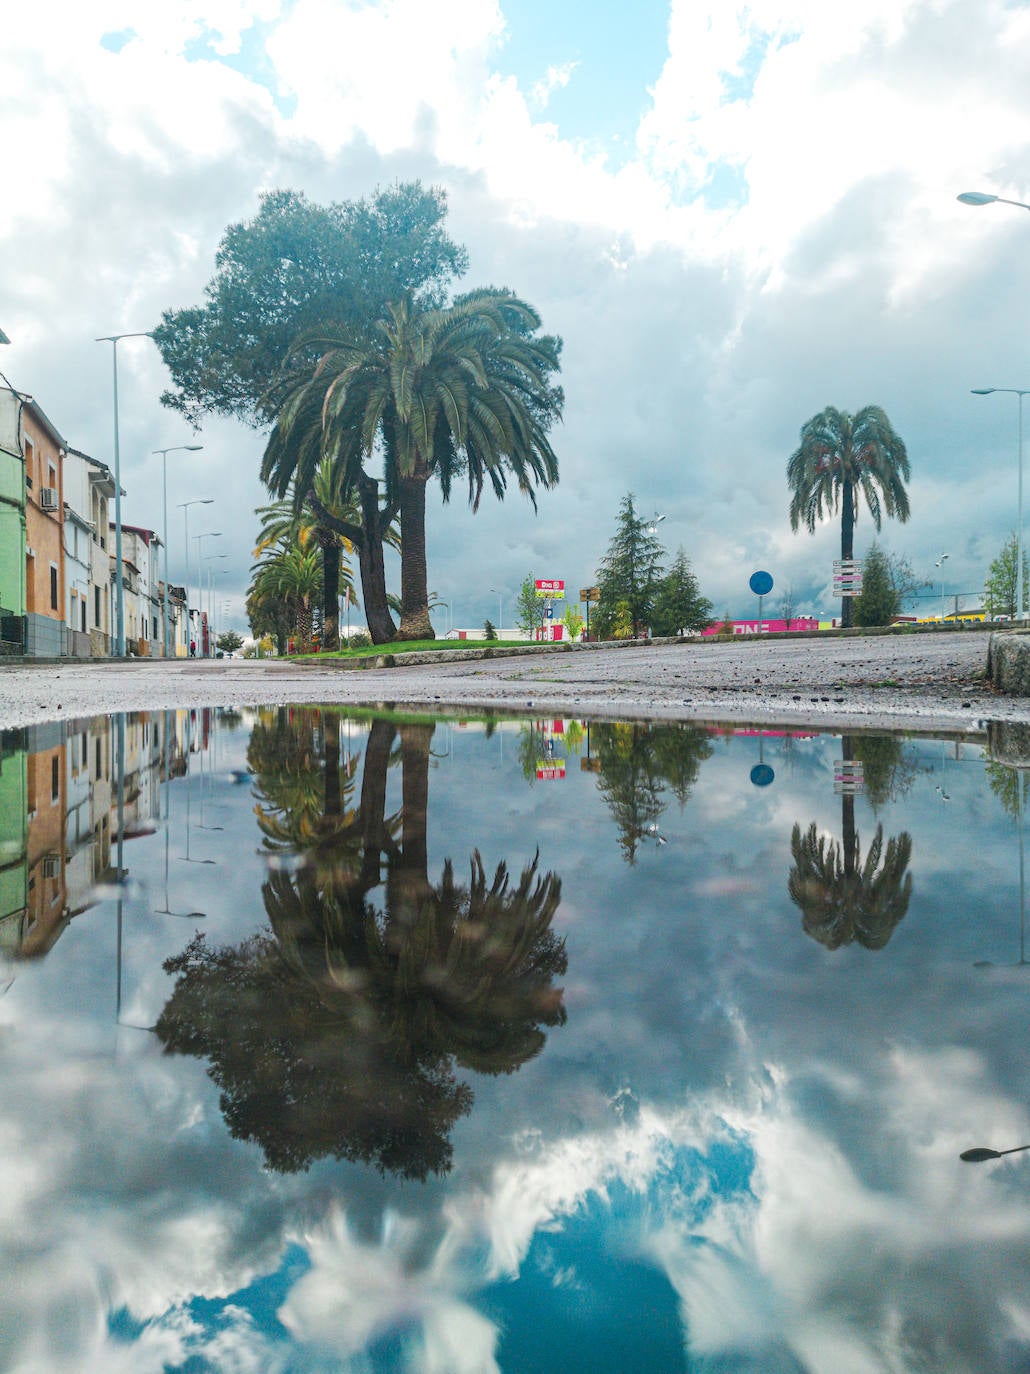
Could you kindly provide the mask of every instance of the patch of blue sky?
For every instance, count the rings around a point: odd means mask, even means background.
[[[111,53],[118,54],[136,35],[136,31],[130,27],[116,31],[110,31],[103,34],[100,39],[100,46]]]
[[[669,0],[640,0],[634,5],[586,0],[502,0],[507,29],[506,40],[495,61],[502,75],[514,75],[527,97],[550,69],[576,64],[567,85],[552,92],[542,116],[556,125],[561,137],[593,144],[608,154],[615,166],[634,154],[637,126],[650,105],[649,88],[657,82],[668,55]]]
[[[215,30],[207,29],[186,43],[183,55],[187,61],[216,61],[268,90],[280,114],[287,119],[296,109],[296,96],[280,94],[274,66],[267,53],[266,40],[280,21],[272,21],[256,21],[241,32],[240,46],[237,52],[220,53],[214,45],[219,36]]]
[[[289,1342],[290,1336],[277,1315],[292,1287],[311,1267],[307,1251],[293,1242],[286,1246],[276,1269],[226,1297],[213,1299],[197,1295],[184,1307],[198,1330],[188,1341],[191,1350],[184,1365],[167,1368],[167,1374],[182,1374],[207,1368],[202,1353],[212,1337],[236,1323],[240,1311],[246,1313],[250,1326],[270,1343],[279,1344]],[[148,1323],[136,1321],[124,1307],[110,1313],[107,1322],[109,1334],[120,1343],[131,1344],[140,1338]]]
[[[749,189],[746,174],[741,166],[724,162],[715,165],[700,192],[701,196],[710,209],[740,208],[746,204],[749,196]]]
[[[691,1244],[706,1244],[698,1230],[720,1200],[750,1205],[755,1156],[748,1137],[729,1132],[702,1153],[695,1149],[668,1145],[644,1191],[617,1179],[610,1180],[603,1194],[591,1191],[574,1212],[536,1234],[516,1279],[491,1284],[476,1294],[476,1305],[496,1324],[501,1335],[497,1357],[501,1368],[536,1372],[560,1368],[566,1374],[616,1368],[623,1374],[688,1374],[680,1301],[666,1273],[648,1256],[646,1236],[669,1224],[681,1229]]]
[[[730,73],[722,72],[721,77],[726,103],[741,101],[748,102],[752,97],[757,78],[773,40],[773,34],[762,33],[751,42],[741,61],[738,71]]]

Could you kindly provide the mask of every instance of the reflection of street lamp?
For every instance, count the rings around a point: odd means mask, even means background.
[[[1024,389],[992,387],[973,389],[972,394],[987,395],[998,393],[1015,394],[1018,398],[1018,485],[1017,510],[1016,593],[1015,620],[1023,620],[1023,560],[1024,556],[1023,525],[1023,397],[1030,394],[1030,390]]]
[[[957,200],[964,204],[974,206],[981,206],[992,203],[998,203],[1007,204],[1030,210],[1030,205],[1022,202],[1011,200],[988,193],[972,192],[966,192],[958,195]]]
[[[125,640],[122,541],[119,431],[117,355],[117,344],[122,338],[141,337],[154,337],[150,331],[138,331],[112,336],[102,336],[94,341],[107,341],[112,342],[113,375],[114,450],[116,562],[116,656],[124,658],[126,649]]]
[[[168,658],[168,599],[169,593],[167,503],[167,486],[166,463],[168,453],[176,451],[200,451],[203,445],[180,445],[152,452],[162,455],[163,507],[164,573],[163,626],[163,655]]]
[[[647,527],[647,532],[652,535],[657,534],[657,525],[668,517],[664,514],[658,514],[656,513]]]
[[[944,583],[943,572],[941,572],[940,580],[941,590],[941,623],[943,628],[945,617],[944,588]],[[949,553],[942,553],[934,565],[936,569],[941,570],[943,566],[944,561],[948,559]]]

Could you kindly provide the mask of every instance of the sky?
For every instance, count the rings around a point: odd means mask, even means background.
[[[942,590],[975,601],[989,563],[1016,522],[1019,449],[1016,396],[971,396],[972,387],[1030,387],[1025,321],[1030,272],[1030,218],[1016,206],[964,207],[955,196],[974,189],[1021,201],[1030,197],[1030,5],[1009,0],[861,0],[839,7],[808,0],[642,0],[634,6],[562,0],[172,0],[158,7],[122,0],[40,1],[5,15],[0,60],[0,117],[7,193],[0,228],[0,368],[15,388],[32,393],[71,445],[110,463],[113,453],[111,347],[96,337],[153,328],[164,309],[200,304],[224,227],[255,214],[261,191],[289,186],[320,202],[358,198],[394,181],[417,178],[447,190],[450,233],[470,251],[464,286],[507,285],[532,302],[563,345],[564,422],[553,435],[561,482],[533,507],[515,494],[471,512],[462,498],[428,500],[429,587],[449,605],[437,628],[512,622],[512,601],[524,577],[564,578],[571,594],[594,582],[628,491],[642,514],[665,514],[659,530],[671,557],[682,546],[717,613],[756,614],[747,579],[760,568],[774,577],[766,615],[789,587],[799,609],[832,616],[831,562],[839,553],[839,523],[792,534],[784,469],[805,421],[826,407],[882,406],[909,449],[911,521],[885,523],[881,543],[911,560],[931,613]],[[164,532],[159,449],[201,442],[202,452],[168,454],[169,570],[173,582],[186,576],[184,501],[214,498],[189,513],[193,581],[200,532],[207,576],[239,629],[264,491],[257,477],[264,436],[228,420],[210,420],[198,436],[158,399],[170,380],[153,345],[141,338],[118,346],[123,520]],[[860,556],[876,533],[864,509],[855,534]]]

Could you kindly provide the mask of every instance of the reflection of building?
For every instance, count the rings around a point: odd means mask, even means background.
[[[28,895],[28,822],[27,759],[24,731],[8,731],[0,734],[0,953],[20,947],[27,909]]]
[[[126,723],[123,781],[118,789],[116,727],[108,717],[79,723],[61,722],[0,734],[0,954],[30,957],[47,953],[69,921],[95,903],[97,885],[112,880],[120,790],[126,840],[153,832],[162,811],[160,783],[165,771],[166,724],[169,775],[183,776],[187,713],[157,713],[132,717]]]
[[[28,896],[26,918],[20,945],[21,954],[30,956],[45,953],[58,938],[65,923],[65,870],[64,821],[67,803],[64,723],[30,727],[27,732]]]

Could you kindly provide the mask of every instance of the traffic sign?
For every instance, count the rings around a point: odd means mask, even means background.
[[[749,581],[749,586],[752,592],[759,596],[763,596],[769,593],[773,588],[774,582],[772,576],[766,571],[760,571],[753,573]]]
[[[595,587],[581,588],[579,592],[580,600],[586,603],[595,602],[599,601],[599,587]]]

